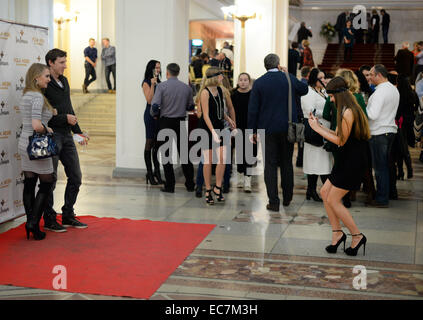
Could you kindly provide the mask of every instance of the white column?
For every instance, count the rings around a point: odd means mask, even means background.
[[[0,0],[0,9],[1,7],[0,14],[0,19],[8,20],[11,21],[15,21],[15,0]]]
[[[234,78],[236,79],[239,73],[243,72],[247,72],[254,78],[258,78],[266,72],[264,65],[264,59],[267,54],[271,53],[275,53],[279,55],[281,59],[281,65],[287,66],[288,44],[289,0],[235,0],[235,4],[239,9],[241,14],[245,10],[251,13],[257,13],[257,18],[246,21],[245,30],[245,49],[246,65],[245,70],[240,70],[241,44],[241,39],[242,35],[241,24],[238,20],[235,23],[235,53]]]
[[[123,1],[116,1],[116,33],[117,67],[116,134],[116,163],[115,176],[122,176],[126,173],[132,175],[144,172],[145,166],[144,160],[145,132],[145,127],[143,119],[146,103],[141,87],[146,66],[149,60],[154,59],[160,61],[162,66],[163,80],[165,80],[167,63],[178,63],[181,68],[180,81],[188,82],[189,32],[189,0],[163,0],[149,1],[127,0]]]

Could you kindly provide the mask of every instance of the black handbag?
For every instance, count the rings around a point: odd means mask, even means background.
[[[58,155],[58,147],[55,141],[52,133],[38,133],[34,131],[33,135],[29,137],[29,143],[27,148],[27,152],[30,160],[37,160],[49,158]]]
[[[324,142],[323,137],[311,128],[308,121],[308,118],[305,118],[303,122],[304,124],[304,138],[306,143],[313,145],[317,147],[320,147],[324,145]]]

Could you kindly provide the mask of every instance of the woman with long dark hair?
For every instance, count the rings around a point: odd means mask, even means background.
[[[159,61],[152,60],[147,63],[144,78],[142,85],[143,92],[147,102],[146,108],[144,114],[144,120],[146,132],[146,142],[144,152],[144,158],[147,169],[146,181],[152,185],[164,184],[163,183],[160,172],[160,164],[158,160],[158,150],[157,137],[159,125],[157,118],[153,118],[150,113],[151,106],[151,102],[153,99],[156,85],[160,83],[161,73],[161,65]],[[152,159],[154,164],[154,173],[153,170]]]
[[[365,114],[348,88],[346,81],[341,77],[336,77],[327,84],[327,91],[337,108],[337,127],[336,131],[332,131],[319,123],[319,119],[312,114],[309,115],[309,123],[312,129],[322,136],[325,139],[339,146],[339,161],[335,164],[329,177],[321,190],[321,194],[328,217],[332,227],[332,244],[326,247],[327,253],[336,253],[339,245],[343,242],[345,249],[346,235],[342,230],[340,221],[350,230],[352,237],[351,246],[345,250],[346,255],[355,256],[360,247],[364,244],[364,255],[367,238],[360,232],[349,211],[342,203],[342,199],[350,190],[359,190],[362,181],[364,176],[368,161],[367,154],[367,142],[370,138],[370,130],[367,118]]]

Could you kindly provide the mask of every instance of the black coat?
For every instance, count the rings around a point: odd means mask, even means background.
[[[293,49],[289,49],[288,62],[288,72],[292,74],[296,77],[298,68],[298,63],[302,62],[301,61],[300,53],[297,50]]]
[[[343,32],[344,29],[346,25],[346,16],[345,12],[344,12],[339,15],[338,14],[337,20],[335,26],[335,30],[339,32]]]
[[[56,109],[58,114],[49,121],[48,126],[52,128],[54,132],[65,134],[72,132],[78,134],[83,134],[77,122],[76,126],[72,126],[68,123],[67,116],[68,114],[75,115],[72,105],[70,94],[70,87],[67,78],[63,76],[59,76],[59,81],[63,84],[64,88],[61,88],[57,82],[52,78],[48,85],[48,86],[44,93],[45,96],[54,109]]]
[[[307,37],[312,37],[312,35],[311,31],[304,26],[300,28],[297,34],[298,36],[298,43],[301,44],[303,40],[307,40],[309,38]]]
[[[414,56],[412,52],[407,49],[400,49],[394,59],[395,59],[396,63],[396,71],[400,74],[404,74],[408,76],[409,77],[411,77],[413,71],[414,61]]]

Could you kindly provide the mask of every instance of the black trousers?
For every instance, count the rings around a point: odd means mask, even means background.
[[[159,147],[168,142],[172,139],[176,143],[178,155],[181,156],[181,134],[186,135],[183,140],[188,142],[188,139],[185,122],[185,118],[168,118],[162,117],[159,122],[159,126],[160,130],[167,129],[173,130],[174,136],[170,137],[166,137],[165,141],[158,141]],[[187,160],[187,163],[182,163],[182,169],[186,180],[185,185],[188,188],[193,188],[195,185],[193,180],[194,174],[194,170],[193,165],[189,159],[189,143],[188,145],[188,155],[184,155]],[[173,166],[171,162],[163,165],[165,177],[165,188],[169,190],[174,190],[176,181]],[[166,150],[165,155],[169,159],[171,151],[173,155],[173,150]],[[180,133],[180,126],[182,122],[183,128]],[[163,149],[158,151],[163,152]],[[161,155],[163,159],[163,154],[161,154]]]
[[[252,176],[248,174],[248,168],[251,168],[255,165],[247,163],[246,155],[246,148],[247,144],[252,145],[253,153],[253,157],[257,157],[257,144],[252,144],[247,137],[247,142],[245,139],[245,133],[243,139],[243,144],[242,148],[243,152],[242,160],[237,158],[237,162],[241,162],[240,163],[236,163],[237,165],[237,172],[246,176]],[[231,152],[233,149],[233,147],[237,148],[237,146],[235,146],[232,142],[232,148]],[[239,128],[242,129],[244,133],[245,132],[246,128]],[[233,151],[232,154],[233,156]]]
[[[62,208],[62,217],[74,217],[74,205],[76,202],[80,187],[82,183],[82,175],[80,167],[79,158],[75,144],[72,136],[69,132],[68,134],[54,133],[55,140],[59,149],[59,152],[58,156],[53,157],[53,162],[55,181],[57,181],[57,174],[58,162],[60,161],[64,167],[65,173],[68,178],[64,198],[65,202]],[[45,210],[44,219],[46,223],[56,220],[56,213],[53,208],[54,203],[53,192],[51,192],[48,201],[47,206]],[[57,182],[54,182],[52,190],[54,191]]]
[[[274,133],[272,134],[266,134],[265,139],[265,149],[263,153],[265,155],[264,176],[269,202],[272,205],[280,205],[280,200],[278,194],[278,168],[280,168],[281,176],[281,183],[283,198],[286,202],[291,201],[293,197],[294,178],[292,158],[293,156],[294,144],[288,142],[287,137],[287,133]]]
[[[86,62],[85,63],[85,78],[84,83],[87,88],[91,83],[95,81],[96,79],[97,78],[95,69],[90,63]],[[91,79],[90,77],[91,75]]]
[[[116,90],[116,64],[112,64],[114,65],[106,66],[105,71],[106,80],[107,84],[109,90]],[[113,74],[114,84],[113,83],[113,88],[110,80],[110,76],[111,72]]]

